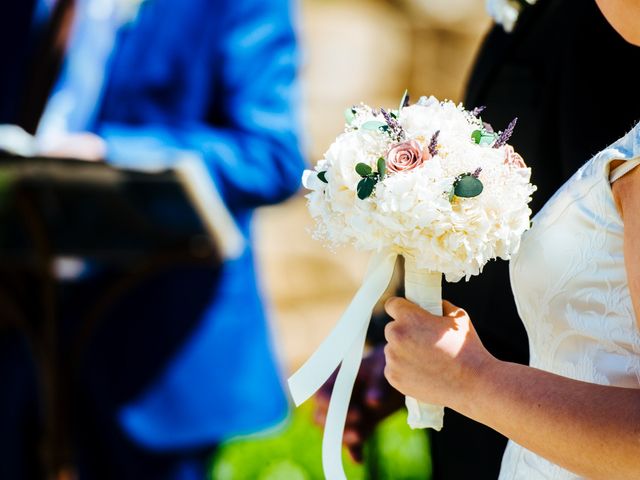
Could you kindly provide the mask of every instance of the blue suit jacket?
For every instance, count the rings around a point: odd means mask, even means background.
[[[108,70],[108,77],[93,130],[108,142],[108,161],[118,165],[169,164],[184,150],[202,155],[223,198],[250,244],[250,223],[254,208],[283,200],[297,190],[303,164],[297,140],[296,96],[295,79],[298,59],[289,2],[285,0],[149,0],[143,4],[136,20],[121,29]],[[225,263],[215,282],[207,272],[186,269],[140,287],[134,299],[124,301],[111,313],[113,334],[101,357],[89,368],[94,394],[108,411],[115,403],[118,420],[129,436],[149,448],[164,449],[211,444],[228,435],[253,432],[285,418],[287,404],[270,346],[263,309],[256,282],[252,252],[249,246],[239,259]],[[154,355],[157,341],[170,353],[158,361],[151,380],[135,375],[136,363]],[[167,348],[176,328],[176,324],[190,325],[180,336],[180,340]],[[114,385],[132,383],[123,396],[113,394]]]

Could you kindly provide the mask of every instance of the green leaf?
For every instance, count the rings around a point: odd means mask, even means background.
[[[388,129],[388,125],[384,122],[372,120],[372,121],[365,122],[361,127],[363,130],[374,131],[385,131]]]
[[[371,177],[366,177],[359,182],[357,186],[357,195],[359,199],[363,200],[369,197],[372,193],[376,183],[375,179]]]
[[[384,178],[386,174],[386,160],[382,157],[380,157],[377,162],[377,166],[378,172],[380,179]]]
[[[366,177],[372,173],[372,168],[368,165],[364,163],[358,163],[355,167],[355,171],[362,177]]]
[[[486,145],[488,146],[493,144],[497,138],[498,136],[497,134],[489,132],[484,132],[480,140],[479,145]]]
[[[350,125],[353,121],[355,118],[355,110],[350,107],[344,110],[344,116],[346,123]]]
[[[327,181],[326,176],[327,171],[320,171],[319,173],[318,171],[317,177],[319,180],[325,183],[328,183],[328,179]]]
[[[466,198],[470,198],[478,196],[483,190],[483,185],[481,181],[477,178],[470,174],[464,174],[454,185],[454,194],[459,197]]]
[[[472,132],[471,137],[474,142],[479,145],[490,145],[494,143],[498,136],[495,132],[489,132],[482,130],[476,130]]]

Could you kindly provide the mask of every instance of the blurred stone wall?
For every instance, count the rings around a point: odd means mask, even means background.
[[[462,97],[468,71],[483,34],[490,24],[481,0],[303,0],[300,6],[299,34],[304,54],[302,77],[304,96],[304,127],[306,147],[310,165],[318,160],[343,127],[342,111],[349,105],[362,101],[373,106],[396,106],[407,87],[415,99],[422,94],[459,101]],[[309,230],[313,227],[301,192],[299,196],[280,206],[262,209],[257,216],[256,234],[259,269],[263,289],[271,314],[275,341],[287,370],[297,368],[317,346],[336,322],[360,284],[366,268],[367,256],[348,247],[332,254],[310,237]]]

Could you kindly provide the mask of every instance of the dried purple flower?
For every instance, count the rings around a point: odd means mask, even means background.
[[[428,150],[431,156],[434,157],[437,155],[438,151],[438,139],[440,131],[440,129],[433,134],[428,146]]]
[[[478,178],[483,168],[479,167],[471,174],[474,178]]]
[[[481,106],[474,108],[471,112],[471,114],[477,117],[486,109],[486,106]]]
[[[514,129],[518,119],[516,116],[510,123],[504,131],[500,133],[500,134],[493,146],[493,148],[499,148],[505,145],[513,134]]]
[[[494,130],[491,124],[487,122],[483,122],[483,127],[485,131],[490,133],[494,133]]]
[[[384,109],[382,107],[380,110],[389,128],[389,134],[395,141],[399,142],[405,139],[405,134],[404,130],[397,120]]]

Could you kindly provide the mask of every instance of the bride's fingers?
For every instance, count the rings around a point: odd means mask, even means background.
[[[414,317],[423,315],[428,313],[413,303],[401,297],[390,297],[385,303],[385,310],[395,321],[400,321]]]

